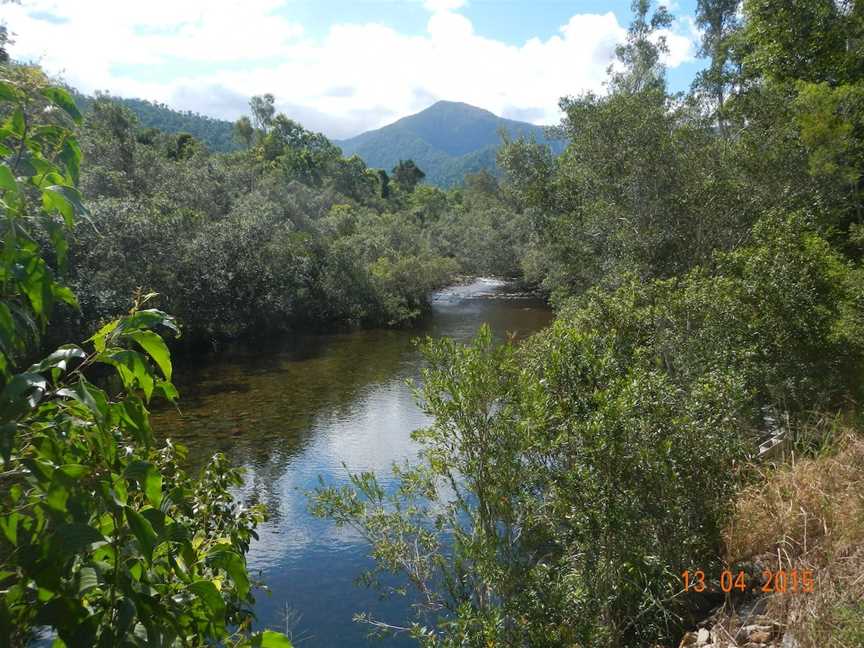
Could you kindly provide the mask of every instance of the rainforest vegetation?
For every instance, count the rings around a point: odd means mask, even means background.
[[[721,571],[724,533],[736,494],[760,479],[751,462],[758,446],[780,423],[805,454],[813,451],[806,433],[814,417],[843,416],[857,423],[864,346],[864,195],[864,4],[826,0],[698,0],[706,67],[687,94],[670,94],[661,61],[669,12],[635,0],[633,22],[609,72],[606,93],[563,97],[563,119],[549,137],[567,142],[561,155],[528,138],[505,142],[497,155],[503,181],[481,171],[447,192],[423,183],[423,170],[406,158],[391,169],[373,169],[276,111],[273,95],[252,97],[249,114],[233,125],[234,151],[215,152],[195,136],[143,127],[128,108],[104,95],[79,108],[72,93],[34,67],[5,62],[0,70],[0,205],[3,236],[0,316],[0,641],[23,646],[48,627],[58,646],[288,646],[287,637],[250,629],[254,588],[244,557],[266,510],[244,508],[233,498],[242,477],[218,454],[197,478],[183,472],[185,448],[167,441],[148,425],[150,399],[176,400],[169,347],[213,347],[223,340],[335,326],[408,326],[423,315],[430,292],[465,274],[513,275],[548,297],[558,312],[552,327],[522,344],[496,344],[485,327],[468,347],[443,339],[423,344],[428,366],[417,396],[433,423],[413,434],[423,449],[416,462],[394,469],[400,487],[386,490],[373,473],[354,474],[351,488],[321,486],[310,499],[315,514],[355,528],[369,540],[379,573],[401,576],[417,598],[416,618],[366,621],[413,636],[422,646],[669,646],[705,612],[698,597],[682,595],[680,574],[689,569]],[[828,613],[843,637],[862,631],[853,587],[832,598]]]

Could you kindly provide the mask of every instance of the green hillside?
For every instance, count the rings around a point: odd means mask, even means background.
[[[216,152],[228,152],[237,150],[238,146],[232,136],[232,122],[211,117],[188,111],[178,111],[166,105],[135,98],[125,98],[111,96],[112,100],[128,108],[137,116],[140,126],[147,128],[153,128],[172,133],[184,132],[193,135],[197,139],[205,143],[210,150]],[[75,101],[85,113],[93,102],[93,97],[75,93]]]
[[[439,101],[422,112],[406,117],[380,129],[367,132],[350,139],[336,142],[346,156],[359,155],[370,167],[390,169],[400,160],[411,159],[426,173],[426,182],[443,187],[459,185],[467,173],[485,170],[497,174],[496,151],[501,142],[501,133],[505,132],[511,138],[525,137],[543,143],[549,143],[557,153],[563,148],[562,143],[547,140],[542,126],[501,118],[488,111],[460,102]]]

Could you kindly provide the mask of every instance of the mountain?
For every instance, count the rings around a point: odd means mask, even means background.
[[[497,175],[496,153],[501,141],[499,131],[505,131],[511,138],[525,137],[550,145],[555,153],[563,151],[563,142],[547,140],[543,127],[499,117],[488,111],[460,102],[439,101],[421,112],[401,119],[379,129],[363,133],[347,140],[335,141],[346,157],[356,154],[369,166],[389,171],[401,160],[412,159],[426,174],[426,182],[443,187],[459,185],[467,173],[486,170]]]
[[[183,112],[172,109],[166,105],[135,98],[112,97],[112,101],[122,104],[136,115],[142,128],[154,128],[171,133],[185,132],[205,143],[212,152],[229,152],[239,149],[233,138],[233,123],[188,111]],[[74,92],[75,99],[81,111],[88,111],[94,98]]]

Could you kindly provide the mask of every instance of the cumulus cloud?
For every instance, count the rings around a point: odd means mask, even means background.
[[[153,0],[143,3],[91,0],[75,2],[56,0],[25,0],[23,5],[6,5],[7,21],[16,35],[13,56],[40,61],[49,72],[62,75],[68,82],[86,92],[101,89],[125,96],[136,96],[233,120],[244,112],[249,95],[272,92],[279,108],[305,125],[340,139],[379,126],[426,107],[436,99],[459,100],[502,114],[530,116],[533,123],[557,123],[559,96],[590,90],[600,93],[616,46],[627,33],[614,14],[576,14],[551,37],[514,44],[478,35],[469,19],[460,12],[465,0],[425,0],[423,5],[429,12],[425,33],[411,36],[381,24],[334,23],[321,39],[304,34],[303,26],[285,17],[285,0]],[[694,32],[687,23],[679,23],[665,34],[669,48],[667,64],[673,67],[694,59]]]

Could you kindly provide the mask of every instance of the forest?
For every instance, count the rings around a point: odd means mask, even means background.
[[[552,326],[522,342],[496,340],[485,326],[467,346],[442,337],[421,342],[426,365],[415,395],[431,424],[412,433],[420,455],[392,471],[397,487],[383,486],[381,473],[354,472],[349,485],[321,484],[308,499],[313,514],[362,535],[375,562],[369,582],[400,582],[415,602],[409,618],[360,620],[425,647],[558,647],[677,646],[725,597],[689,595],[682,574],[807,566],[817,572],[819,592],[768,604],[780,627],[800,647],[864,645],[864,501],[859,497],[864,456],[860,418],[864,325],[864,3],[827,0],[699,0],[697,14],[706,66],[687,93],[671,93],[662,61],[670,12],[645,0],[634,0],[632,22],[607,76],[606,92],[563,96],[561,122],[548,136],[567,143],[561,155],[528,137],[504,141],[497,155],[502,179],[480,171],[448,191],[423,184],[424,171],[407,158],[391,169],[372,169],[276,110],[273,95],[255,96],[232,132],[234,151],[213,150],[192,135],[142,127],[130,109],[104,95],[79,108],[71,90],[36,67],[7,60],[0,69],[0,211],[3,238],[0,316],[0,645],[30,646],[49,629],[54,646],[291,646],[289,635],[255,626],[252,608],[260,586],[245,561],[267,507],[244,507],[237,495],[243,477],[220,453],[196,476],[186,469],[186,448],[166,440],[148,419],[154,403],[178,399],[171,360],[230,342],[309,331],[412,326],[425,317],[431,292],[469,275],[509,276],[547,298],[556,311]],[[792,459],[762,460],[759,445],[781,437]]]

